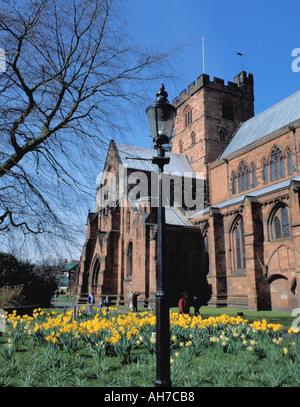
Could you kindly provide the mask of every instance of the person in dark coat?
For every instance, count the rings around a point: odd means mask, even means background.
[[[186,292],[184,292],[178,303],[179,310],[182,315],[187,314],[189,314],[189,307],[188,296]]]
[[[138,296],[142,293],[134,291],[133,292],[132,298],[133,308],[134,312],[138,312],[137,300]]]
[[[201,315],[200,314],[199,310],[201,306],[201,302],[199,297],[195,296],[193,298],[193,304],[195,316]]]

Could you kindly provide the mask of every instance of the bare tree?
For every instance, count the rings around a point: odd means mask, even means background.
[[[127,127],[126,114],[145,91],[145,82],[163,77],[172,52],[153,52],[138,49],[125,35],[125,23],[121,18],[124,1],[117,0],[2,0],[0,7],[0,36],[6,55],[6,71],[0,74],[0,235],[4,239],[10,236],[19,241],[20,235],[36,237],[36,242],[45,245],[45,240],[40,240],[39,235],[50,236],[50,241],[58,246],[60,240],[74,243],[77,232],[79,203],[94,195],[95,186],[94,179],[110,139]]]

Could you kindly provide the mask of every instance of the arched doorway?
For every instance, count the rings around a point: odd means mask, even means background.
[[[201,266],[201,248],[200,239],[195,239],[185,236],[178,236],[169,243],[167,251],[167,259],[168,281],[167,287],[170,301],[170,306],[177,306],[182,293],[187,292],[191,301],[194,295],[195,295],[201,298],[202,303],[207,303],[211,295],[211,290],[206,279],[207,270]]]
[[[176,306],[183,291],[188,291],[188,285],[189,287],[188,279],[189,281],[188,272],[188,256],[185,244],[184,244],[181,239],[172,242],[169,246],[167,253],[168,279],[168,293],[171,306]]]
[[[268,265],[268,278],[267,280],[270,286],[271,309],[275,311],[284,311],[291,310],[298,307],[297,282],[295,275],[295,254],[294,250],[286,245],[282,245],[275,250],[270,258]]]
[[[90,289],[91,291],[94,295],[99,294],[98,291],[98,287],[99,283],[98,278],[99,280],[100,265],[100,261],[98,257],[95,258],[94,263],[92,270],[90,286]]]
[[[273,311],[281,311],[289,309],[290,284],[286,277],[279,274],[276,274],[269,277],[268,280],[270,286],[271,306]]]

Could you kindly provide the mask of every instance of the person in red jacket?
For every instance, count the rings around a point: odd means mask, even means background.
[[[187,314],[189,314],[189,306],[188,297],[186,292],[184,292],[178,303],[179,310],[182,315]]]

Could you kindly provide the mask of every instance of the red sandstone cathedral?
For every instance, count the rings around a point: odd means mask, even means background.
[[[172,101],[177,110],[169,164],[165,166],[165,177],[170,180],[169,197],[166,202],[168,292],[171,305],[176,305],[182,292],[200,297],[202,303],[214,306],[229,306],[254,310],[291,310],[300,306],[300,255],[300,185],[299,167],[300,135],[300,95],[299,91],[254,117],[253,75],[242,72],[225,85],[224,80],[203,74],[176,98]],[[82,252],[77,289],[77,300],[83,299],[91,291],[97,297],[109,295],[117,304],[127,303],[131,290],[140,291],[139,301],[146,306],[154,300],[156,288],[156,209],[155,176],[157,169],[150,159],[156,155],[155,150],[117,143],[112,140],[108,151],[101,182],[97,191],[95,212],[88,214],[87,238]],[[192,211],[182,201],[186,192],[181,186],[191,179],[190,190],[201,173],[203,206]]]

